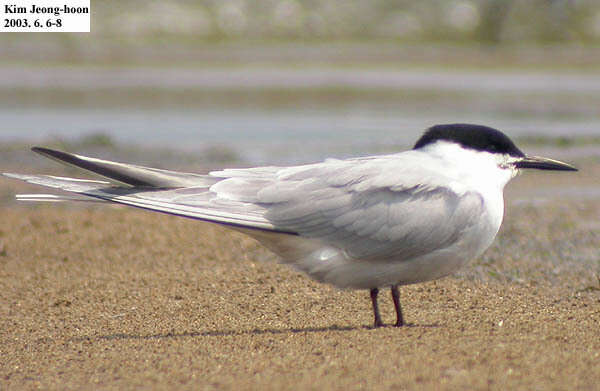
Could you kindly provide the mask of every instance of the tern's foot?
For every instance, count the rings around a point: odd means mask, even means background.
[[[384,327],[407,327],[407,324],[403,322],[396,322],[393,324],[385,324],[382,322],[375,322],[372,327],[374,329]]]

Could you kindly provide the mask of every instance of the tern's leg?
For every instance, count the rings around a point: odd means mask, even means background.
[[[377,297],[379,292],[378,288],[372,288],[370,291],[370,296],[371,298],[374,315],[374,326],[375,328],[383,326],[383,323],[380,316],[377,300]]]
[[[391,292],[396,312],[397,316],[397,320],[395,324],[395,327],[400,327],[404,325],[404,323],[402,311],[400,301],[400,297],[399,290],[397,285],[392,285],[391,288]]]

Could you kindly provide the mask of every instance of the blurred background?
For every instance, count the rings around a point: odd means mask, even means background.
[[[328,158],[395,152],[410,147],[425,128],[437,123],[472,122],[498,127],[535,151],[553,149],[548,155],[561,158],[571,156],[597,158],[600,142],[600,2],[593,0],[424,0],[420,1],[298,0],[243,0],[167,1],[105,0],[91,2],[91,33],[3,33],[0,38],[0,150],[3,166],[46,164],[24,152],[31,144],[44,144],[84,153],[162,167],[200,169],[226,165],[295,164]]]

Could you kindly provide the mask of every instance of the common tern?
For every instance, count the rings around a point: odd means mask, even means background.
[[[412,150],[393,154],[346,159],[329,159],[319,163],[288,167],[274,166],[219,170],[205,175],[171,171],[109,161],[38,147],[31,149],[45,156],[101,175],[109,181],[70,178],[44,175],[3,174],[31,183],[77,193],[73,195],[19,194],[16,199],[33,201],[88,200],[118,203],[219,224],[251,236],[280,256],[281,262],[291,265],[316,280],[342,288],[370,290],[375,327],[383,326],[377,302],[379,288],[390,287],[397,316],[395,326],[404,325],[398,286],[441,278],[455,272],[470,260],[479,256],[491,245],[502,223],[504,211],[503,189],[505,185],[523,169],[578,171],[573,166],[556,160],[526,155],[501,131],[485,126],[468,124],[446,124],[431,127],[420,137]]]

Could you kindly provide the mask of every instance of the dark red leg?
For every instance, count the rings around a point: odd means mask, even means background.
[[[370,291],[370,296],[371,298],[374,315],[374,328],[377,328],[383,326],[383,323],[380,316],[377,300],[377,297],[379,292],[378,288],[372,288]]]
[[[400,297],[399,290],[397,285],[392,285],[391,288],[391,292],[396,312],[397,316],[397,320],[395,324],[395,327],[400,327],[404,325],[404,321],[400,302]]]

